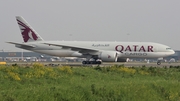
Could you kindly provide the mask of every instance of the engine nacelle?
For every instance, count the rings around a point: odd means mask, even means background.
[[[106,62],[117,62],[118,57],[118,53],[115,51],[104,51],[102,52],[101,53],[98,57],[103,61]]]

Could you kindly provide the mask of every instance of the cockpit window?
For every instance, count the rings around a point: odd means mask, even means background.
[[[173,50],[170,48],[166,48],[166,50]]]

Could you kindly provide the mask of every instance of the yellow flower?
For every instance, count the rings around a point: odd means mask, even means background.
[[[59,70],[69,74],[72,74],[72,70],[71,70],[70,66],[61,66],[63,67],[59,67]]]
[[[12,72],[8,72],[9,76],[15,80],[20,81],[21,80],[17,73]]]
[[[137,71],[134,69],[126,67],[121,67],[123,68],[119,68],[118,71],[126,72],[127,73],[133,74]]]

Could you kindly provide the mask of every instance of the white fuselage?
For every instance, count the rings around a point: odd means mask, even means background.
[[[126,60],[126,58],[160,58],[168,56],[174,54],[174,51],[168,46],[162,44],[149,42],[118,42],[98,41],[44,41],[44,40],[28,23],[24,18],[20,16],[16,16],[17,23],[20,29],[21,33],[24,43],[10,42],[8,42],[8,43],[17,45],[15,46],[21,48],[28,50],[41,53],[60,57],[78,57],[85,58],[88,60],[81,63],[86,64],[101,64],[101,62],[97,61],[96,60],[100,59],[105,62],[120,62]],[[92,58],[96,61],[89,61]]]
[[[68,47],[64,47],[64,46],[77,47],[85,49],[92,49],[100,51],[95,53],[90,53],[96,55],[104,51],[115,51],[119,53],[118,57],[119,56],[121,58],[156,58],[165,57],[174,54],[174,51],[168,46],[162,44],[149,42],[118,42],[92,41],[37,41],[35,42],[31,42],[25,43],[23,44],[35,46],[34,47],[34,48],[23,47],[20,45],[16,45],[16,47],[22,48],[28,50],[45,54],[61,57],[86,57],[86,55],[82,54],[77,50],[74,50]],[[56,46],[44,44],[44,43],[59,44],[63,46]]]

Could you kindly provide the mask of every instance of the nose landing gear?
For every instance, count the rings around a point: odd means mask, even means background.
[[[163,58],[158,58],[157,63],[157,65],[161,65],[161,63],[163,60]]]
[[[161,65],[161,61],[157,61],[157,65]]]

